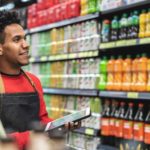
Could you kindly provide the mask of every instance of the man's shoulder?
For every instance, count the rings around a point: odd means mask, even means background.
[[[27,71],[24,72],[34,81],[39,82],[40,82],[39,78],[35,75]]]

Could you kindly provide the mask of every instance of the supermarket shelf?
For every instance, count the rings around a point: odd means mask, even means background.
[[[67,95],[82,96],[94,96],[92,97],[98,96],[98,91],[97,90],[85,89],[64,89],[58,88],[60,89],[56,88],[44,88],[43,90],[45,94],[61,95]]]
[[[67,145],[66,150],[86,150],[78,147],[76,147],[72,145]]]
[[[98,18],[99,17],[99,13],[94,13],[96,14],[85,15],[87,16],[82,16],[70,19],[64,20],[59,22],[46,25],[45,25],[31,29],[30,29],[28,33],[31,33],[29,34],[39,32],[47,30],[54,28],[60,27],[63,26],[72,24],[77,23],[83,21],[90,20],[91,19]]]
[[[110,91],[100,91],[99,94],[100,97],[116,98],[120,98],[133,99],[149,100],[150,100],[150,93],[142,92],[124,92]]]
[[[100,135],[100,130],[93,129],[91,128],[81,127],[81,128],[73,130],[73,132],[87,135],[96,137]]]
[[[108,10],[104,11],[101,12],[101,15],[105,15],[120,12],[118,11],[123,11],[130,10],[135,8],[135,9],[139,7],[146,6],[148,6],[150,3],[150,1],[148,0],[144,0],[146,1],[143,1],[131,4],[123,6]]]
[[[98,145],[100,146],[96,149],[99,150],[119,150],[116,148],[111,146],[103,145]]]
[[[108,49],[121,47],[136,46],[148,44],[150,43],[150,38],[145,38],[141,39],[138,39],[124,40],[117,41],[115,42],[101,43],[99,48],[102,49]]]
[[[69,60],[73,59],[84,58],[97,57],[99,54],[99,50],[91,50],[93,51],[88,51],[75,53],[63,54],[55,55],[47,56],[35,57],[31,57],[30,59],[30,63],[46,62],[56,61],[65,60]]]

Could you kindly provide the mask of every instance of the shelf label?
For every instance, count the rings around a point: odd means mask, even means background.
[[[126,43],[127,47],[129,45],[136,45],[137,43],[136,39],[131,39],[133,40],[127,40]]]
[[[85,130],[85,134],[90,135],[94,135],[94,129],[90,129],[88,128],[86,129]]]
[[[42,56],[40,59],[40,61],[46,61],[47,59],[47,57],[46,56]]]
[[[150,43],[150,38],[142,38],[144,39],[140,39],[140,44],[145,44]]]
[[[116,42],[116,46],[125,46],[126,44],[126,40],[121,40]]]
[[[30,60],[30,62],[35,62],[35,58],[33,57],[31,57]]]
[[[127,95],[128,98],[138,98],[139,97],[139,93],[135,92],[128,92]]]

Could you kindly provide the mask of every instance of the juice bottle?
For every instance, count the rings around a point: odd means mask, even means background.
[[[133,138],[137,144],[135,145],[137,145],[137,149],[140,149],[138,150],[142,149],[143,145],[144,135],[144,114],[143,109],[144,111],[144,105],[141,103],[139,103],[137,112],[134,119],[133,134]]]
[[[101,114],[102,115],[101,118],[101,128],[102,142],[104,144],[109,144],[110,140],[109,142],[110,129],[109,125],[110,117],[110,101],[109,100],[105,100],[104,106],[103,110]]]
[[[110,141],[112,146],[116,145],[115,144],[115,129],[116,131],[115,125],[115,121],[116,117],[115,119],[115,113],[118,108],[118,102],[117,101],[113,101],[112,104],[111,108],[110,121],[110,126],[109,124],[111,131],[110,129],[110,133],[109,133],[111,137],[111,141]]]
[[[99,86],[99,90],[105,90],[106,89],[107,79],[107,58],[105,57],[104,56],[100,62],[100,67],[99,65],[100,69],[99,68],[100,72],[100,78],[98,88]]]
[[[116,137],[115,145],[118,147],[121,143],[123,135],[123,126],[125,111],[125,104],[126,103],[122,102],[121,101],[119,109],[115,112],[115,139]]]
[[[97,11],[96,4],[96,0],[88,0],[88,13],[90,14],[91,13],[95,13]]]
[[[148,57],[147,59],[146,54],[142,54],[142,56],[139,60],[138,65],[138,80],[137,85],[138,91],[146,91],[147,89],[147,65]]]
[[[146,15],[146,28],[145,37],[150,37],[150,9],[148,9],[148,11]]]
[[[124,144],[127,150],[127,147],[131,147],[129,148],[133,147],[133,143],[132,145],[133,141],[133,125],[134,121],[133,123],[134,117],[134,112],[133,108],[134,104],[133,103],[129,103],[128,106],[128,108],[124,118],[123,131]]]
[[[132,60],[131,69],[132,74],[131,85],[131,91],[137,91],[138,90],[137,86],[138,76],[138,67],[139,55],[137,55],[135,59]]]
[[[122,90],[126,91],[130,91],[131,87],[131,65],[132,61],[130,55],[127,55],[127,57],[123,62],[123,77]]]
[[[113,20],[111,22],[111,36],[110,34],[111,41],[115,41],[118,40],[119,26],[118,17],[116,16],[114,16]]]
[[[80,1],[81,11],[81,16],[87,15],[88,13],[88,0],[82,0]]]
[[[122,56],[119,56],[117,60],[115,60],[114,67],[114,90],[120,91],[122,88],[122,82],[123,76],[122,72],[123,62]]]
[[[113,56],[110,57],[112,58],[108,61],[107,66],[107,84],[106,89],[109,90],[113,90],[114,80],[114,65],[115,61]]]
[[[150,144],[150,109],[149,110],[145,120],[145,125],[144,125],[144,143],[149,145]],[[149,107],[150,108],[150,107]]]
[[[147,75],[148,73],[147,78],[147,91],[150,91],[150,59],[148,59],[147,64]]]
[[[144,9],[143,8],[142,12],[139,17],[139,38],[144,38],[145,37],[146,27],[146,10]]]
[[[138,38],[139,28],[139,18],[138,11],[134,11],[132,18],[133,18],[133,24],[131,34],[132,34],[132,38]]]

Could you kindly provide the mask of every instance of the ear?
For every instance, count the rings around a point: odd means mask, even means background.
[[[3,51],[2,44],[0,44],[0,56],[3,55]]]

